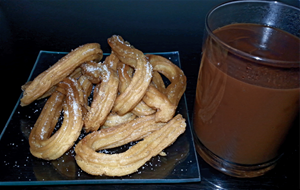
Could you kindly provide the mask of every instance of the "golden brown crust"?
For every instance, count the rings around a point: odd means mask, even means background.
[[[161,75],[158,73],[160,72],[154,71],[153,72],[152,76],[153,75],[151,84],[157,89],[164,94],[165,94],[166,88],[163,80]]]
[[[77,139],[81,131],[83,123],[82,120],[82,116],[81,105],[83,100],[81,99],[82,95],[80,95],[81,90],[79,85],[76,80],[67,78],[62,82],[59,85],[60,88],[66,88],[66,95],[59,92],[54,92],[48,100],[30,134],[29,138],[30,148],[30,152],[35,156],[47,160],[52,160],[56,159],[65,153],[68,149],[72,147]],[[51,136],[52,131],[53,131],[61,111],[63,105],[64,112],[64,120],[61,127]],[[65,98],[65,104],[63,102]]]
[[[166,96],[153,86],[150,85],[148,88],[146,93],[144,97],[143,96],[143,101],[149,106],[157,109],[155,121],[158,122],[167,122],[174,116],[177,106],[173,105]]]
[[[186,77],[181,69],[177,66],[167,59],[161,56],[149,54],[145,56],[147,56],[152,66],[154,71],[157,71],[162,74],[170,80],[171,84],[166,88],[165,93],[172,104],[177,106],[183,94],[186,89]]]
[[[74,50],[65,56],[56,63],[51,67],[36,77],[29,86],[28,85],[23,94],[21,101],[21,106],[25,106],[42,96],[45,92],[71,74],[78,66],[84,62],[91,60],[103,58],[102,57],[103,54],[99,44],[95,43],[91,43],[79,47]]]
[[[120,81],[119,85],[119,89],[120,93],[123,93],[129,85],[130,85],[134,69],[128,65],[124,64],[125,63],[120,62],[118,66],[118,72]],[[153,114],[156,110],[153,109],[146,104],[142,101],[140,101],[134,108],[131,112],[138,116],[144,116]]]
[[[120,61],[113,51],[112,51],[110,55],[106,57],[105,62],[104,60],[104,65],[105,63],[108,67],[109,68],[113,69],[115,72],[117,69],[118,64]]]
[[[156,122],[166,122],[168,121],[174,116],[177,106],[172,104],[167,97],[167,96],[154,87],[154,85],[149,85],[145,94],[142,100],[138,104],[132,111],[135,115],[140,116],[150,115],[156,112]],[[125,64],[121,63],[118,67],[118,71],[120,80],[119,90],[121,93],[124,92],[129,85],[131,81],[132,70],[131,67]],[[164,84],[160,75],[157,71],[155,77],[156,86],[164,91],[165,91]],[[152,76],[152,80],[153,82],[153,78]]]
[[[151,81],[152,75],[152,68],[150,64],[147,60],[144,54],[140,51],[130,46],[119,36],[115,36],[115,35],[108,39],[108,42],[116,56],[124,63],[134,68],[135,70],[134,74],[130,83],[124,92],[119,95],[116,100],[114,106],[113,111],[118,113],[119,115],[123,115],[128,112],[132,110],[141,100],[146,92],[147,88]]]
[[[82,70],[83,75],[87,78],[94,84],[99,84],[101,81],[101,67],[100,69],[99,63],[97,63],[93,61],[89,61],[85,63],[84,63],[80,66]]]
[[[85,124],[84,128],[86,132],[93,131],[95,131],[99,129],[101,125],[103,125],[114,104],[115,100],[117,96],[119,79],[117,75],[116,71],[113,70],[107,67],[107,65],[101,64],[99,66],[101,73],[102,82],[99,84],[99,88],[95,88],[98,89],[94,91],[94,97],[92,102],[91,107],[86,116],[84,119],[84,124]]]
[[[119,59],[122,62],[134,68],[136,68],[137,64],[137,59],[140,58],[144,57],[144,56],[143,52],[137,49],[132,46],[121,37],[122,36],[116,35],[114,35],[110,38],[107,39],[108,43],[112,49],[112,50]]]
[[[185,130],[186,124],[181,115],[174,116],[177,105],[186,87],[186,79],[182,71],[175,65],[165,58],[154,55],[146,55],[123,40],[121,36],[113,36],[107,40],[112,49],[111,55],[107,57],[103,63],[99,62],[102,57],[102,51],[95,43],[82,46],[70,53],[46,71],[42,73],[31,82],[24,86],[24,95],[22,99],[22,106],[26,105],[37,98],[52,94],[47,102],[30,135],[29,140],[31,153],[36,157],[48,160],[52,160],[59,157],[72,146],[77,139],[83,126],[86,132],[91,132],[82,139],[75,147],[77,164],[85,171],[93,175],[123,176],[134,172],[152,157],[158,154],[168,156],[161,151],[176,140]],[[110,155],[96,152],[99,150],[114,148],[140,139],[144,139],[123,153]],[[64,118],[61,127],[52,135],[62,109],[64,110]],[[160,74],[166,76],[172,84],[166,87]],[[45,91],[36,97],[31,94],[37,89]],[[90,106],[88,100],[92,90],[94,85],[93,99]],[[94,48],[88,47],[92,45],[96,45]],[[40,87],[37,83],[44,85]]]
[[[83,118],[90,109],[88,103],[88,99],[91,93],[93,88],[93,84],[92,83],[88,78],[83,75],[78,79],[78,81],[81,86],[83,94],[83,108],[82,106]]]
[[[80,78],[82,75],[82,69],[79,67],[75,69],[68,77],[76,79]]]
[[[102,128],[107,128],[116,126],[121,124],[126,123],[133,120],[137,117],[136,115],[130,112],[122,116],[120,116],[115,113],[110,113],[106,119],[105,123],[103,124]]]
[[[133,132],[130,131],[127,133],[121,130],[122,132],[118,131],[119,128],[110,128],[106,131],[96,132],[90,134],[80,141],[75,148],[76,156],[75,158],[78,165],[86,172],[92,175],[122,176],[136,172],[138,168],[145,164],[149,160],[160,153],[177,139],[185,130],[186,125],[184,120],[181,115],[178,115],[164,126],[157,126],[160,128],[152,132],[142,140],[125,152],[113,155],[95,152],[100,149],[105,149],[113,146],[106,142],[119,142],[130,136],[138,135],[134,139],[139,139],[142,134],[140,128],[158,125],[158,123],[153,122],[154,118],[153,116],[146,116],[138,119],[141,120],[152,117],[150,121],[144,121],[134,125],[129,126],[125,126],[123,130],[128,130],[134,127],[136,127]],[[127,143],[126,139],[123,143]],[[139,131],[137,134],[135,130]],[[145,129],[142,130],[144,133]]]

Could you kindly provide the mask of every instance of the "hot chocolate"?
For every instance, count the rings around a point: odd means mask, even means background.
[[[210,36],[206,42],[199,74],[194,112],[194,123],[195,133],[203,145],[216,155],[230,162],[241,164],[258,164],[270,161],[278,156],[280,147],[295,117],[299,112],[299,64],[300,60],[299,55],[300,39],[278,29],[255,24],[233,24],[221,28],[214,31],[215,36],[225,43],[219,44]],[[234,51],[227,49],[228,45],[232,47]],[[245,54],[251,54],[252,56],[248,56]]]

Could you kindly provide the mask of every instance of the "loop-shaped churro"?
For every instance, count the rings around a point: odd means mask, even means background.
[[[129,45],[119,36],[115,35],[108,39],[108,42],[113,51],[120,60],[122,62],[133,67],[135,71],[131,81],[129,85],[124,92],[119,95],[116,100],[113,109],[113,111],[118,113],[119,115],[123,115],[128,112],[132,110],[142,99],[151,81],[152,75],[152,68],[150,64],[143,53]]]
[[[145,96],[143,97],[143,101],[149,106],[157,109],[156,113],[155,114],[156,116],[155,121],[158,122],[167,122],[174,116],[177,106],[173,105],[166,96],[153,86],[150,85],[147,90]]]
[[[143,52],[135,48],[128,42],[124,41],[124,40],[121,36],[117,35],[114,35],[110,38],[107,39],[108,43],[112,49],[113,51],[119,59],[122,62],[134,68],[136,68],[137,64],[137,59],[139,58],[143,58],[144,56]]]
[[[150,159],[163,151],[167,147],[173,143],[185,130],[186,126],[185,119],[183,119],[181,115],[177,115],[165,125],[164,124],[156,123],[153,116],[147,116],[139,118],[121,126],[101,130],[101,131],[94,132],[88,135],[77,144],[75,148],[76,156],[75,158],[78,165],[86,172],[92,175],[122,176],[130,174],[135,172]],[[144,139],[123,153],[115,154],[108,154],[95,152],[101,149],[106,149],[125,144],[133,140],[140,139],[147,134],[148,134]],[[155,127],[159,129],[153,131],[151,127]]]
[[[120,81],[119,85],[119,89],[120,93],[123,93],[129,85],[130,85],[133,73],[133,68],[128,65],[125,64],[121,62],[120,63],[117,68],[118,68],[119,79]],[[134,108],[131,112],[138,116],[144,116],[153,114],[156,110],[153,109],[146,104],[142,101],[140,101]]]
[[[54,85],[38,98],[37,99],[37,100],[45,98],[52,95],[52,93],[56,91],[57,86],[55,85]],[[81,68],[78,68],[74,70],[68,77],[77,79],[78,78],[82,75],[81,70]],[[25,91],[28,86],[32,83],[32,81],[28,81],[28,82],[23,85],[22,85],[21,89],[23,90],[21,91]]]
[[[76,79],[65,78],[62,82],[58,84],[58,88],[65,89],[65,94],[57,91],[53,93],[46,103],[40,115],[31,132],[29,137],[30,151],[35,157],[41,158],[47,160],[53,160],[58,158],[74,145],[74,143],[78,138],[80,134],[83,124],[82,117],[82,108],[83,97],[81,88]],[[62,124],[60,128],[51,136],[61,112],[63,106],[64,113],[64,119]]]
[[[177,106],[183,94],[186,89],[186,77],[181,69],[177,66],[167,59],[159,55],[147,54],[148,59],[150,62],[152,66],[154,71],[157,71],[165,76],[172,83],[166,87],[165,93],[172,104]]]
[[[84,128],[86,132],[98,130],[103,123],[104,123],[114,104],[114,102],[117,96],[119,79],[117,73],[113,70],[107,67],[107,65],[103,64],[98,64],[98,68],[100,69],[100,73],[102,82],[95,87],[93,100],[90,108],[84,119]]]
[[[160,72],[154,71],[153,72],[152,76],[153,75],[151,84],[157,89],[164,94],[165,94],[165,90],[166,90],[165,84],[160,74],[158,73]]]
[[[37,99],[41,96],[53,86],[55,85],[71,74],[78,66],[84,62],[92,60],[100,60],[103,55],[102,49],[101,51],[99,43],[91,43],[79,47],[74,50],[65,56],[56,63],[51,67],[39,75],[28,85],[23,93],[23,96],[21,100],[21,106],[25,106]]]
[[[92,131],[79,141],[75,148],[77,164],[88,173],[94,175],[123,176],[134,172],[152,157],[159,154],[165,156],[164,149],[171,144],[185,131],[186,123],[180,114],[173,118],[178,103],[186,87],[186,78],[181,70],[169,60],[157,55],[144,55],[142,51],[135,48],[118,36],[114,35],[107,40],[113,51],[103,62],[99,62],[102,57],[102,52],[99,44],[94,43],[81,46],[65,56],[53,66],[39,75],[31,82],[23,86],[24,93],[21,102],[22,107],[39,98],[51,95],[31,132],[29,139],[31,154],[37,157],[48,160],[56,159],[69,149],[77,141],[83,125],[86,133]],[[137,140],[141,140],[127,151],[119,154],[110,155],[97,152],[100,150],[114,148]],[[64,113],[62,125],[55,131],[62,109]],[[169,79],[171,84],[166,87],[163,80],[162,75]],[[90,106],[88,98],[91,94],[94,86],[93,97]]]
[[[156,122],[166,122],[170,120],[174,115],[176,110],[176,106],[171,103],[166,96],[153,86],[149,85],[145,94],[142,100],[132,111],[132,113],[136,114],[137,116],[141,116],[150,115],[156,112]],[[119,90],[121,93],[126,90],[126,89],[129,85],[131,81],[132,70],[131,67],[125,64],[119,64],[118,69],[119,76],[120,80]],[[159,73],[156,72],[156,80],[151,82],[156,82],[156,86],[163,88],[163,82],[161,77]],[[156,109],[151,109],[154,108]],[[156,111],[157,108],[157,113]]]

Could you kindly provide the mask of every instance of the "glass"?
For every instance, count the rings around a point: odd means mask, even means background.
[[[177,110],[186,119],[187,127],[185,132],[170,146],[165,151],[168,155],[165,157],[158,156],[154,157],[143,166],[135,173],[121,177],[93,176],[86,173],[78,167],[74,158],[74,147],[57,160],[49,161],[42,160],[32,156],[29,150],[28,138],[31,130],[46,101],[44,98],[24,107],[20,107],[20,101],[18,101],[4,129],[0,135],[0,186],[5,186],[10,185],[14,186],[25,185],[51,185],[74,184],[107,184],[142,183],[174,183],[197,182],[201,180],[199,167],[192,134],[192,129],[190,124],[185,94],[180,101]],[[40,51],[38,57],[30,75],[28,80],[32,80],[38,75],[66,54],[65,52],[58,52]],[[179,52],[173,52],[152,53],[166,57],[181,68],[180,61]],[[108,154],[126,150],[131,144],[114,149],[107,150]],[[108,55],[104,53],[104,57]]]
[[[246,178],[261,176],[274,167],[283,152],[281,148],[287,134],[299,112],[299,94],[300,38],[300,12],[297,8],[274,1],[234,1],[223,4],[213,9],[206,17],[206,32],[201,63],[198,78],[193,120],[196,148],[200,156],[209,164],[216,169],[226,174],[237,177]]]

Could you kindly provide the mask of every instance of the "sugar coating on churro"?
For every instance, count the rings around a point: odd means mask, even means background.
[[[50,96],[46,103],[29,136],[30,152],[36,157],[47,160],[53,160],[60,157],[71,148],[75,146],[76,161],[83,171],[93,175],[121,176],[134,173],[150,159],[156,155],[167,156],[162,150],[171,145],[185,130],[186,126],[185,119],[179,114],[175,115],[178,103],[186,88],[186,78],[182,70],[167,59],[157,55],[146,55],[141,51],[135,48],[128,42],[123,40],[121,36],[114,35],[107,40],[113,52],[101,62],[103,54],[99,44],[95,43],[85,44],[73,50],[48,69],[22,87],[24,91],[20,105],[25,106],[38,99]],[[122,146],[133,141],[140,141],[124,153],[108,155],[104,153],[106,149]],[[162,75],[169,79],[170,84],[165,86]],[[62,117],[60,127],[55,130],[58,120]]]

